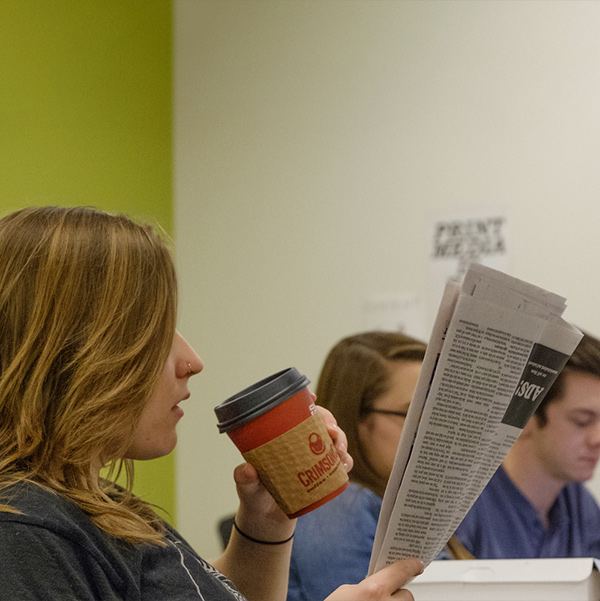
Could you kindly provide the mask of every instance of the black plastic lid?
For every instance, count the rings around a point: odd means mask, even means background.
[[[293,366],[266,378],[230,397],[214,408],[218,421],[217,426],[221,434],[233,430],[263,414],[282,402],[286,400],[308,385],[310,381],[307,377],[299,373]]]

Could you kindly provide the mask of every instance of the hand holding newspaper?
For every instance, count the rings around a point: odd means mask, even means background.
[[[453,281],[447,284],[433,328],[421,373],[409,410],[383,501],[372,551],[369,573],[373,573],[401,558],[417,556],[427,565],[436,558],[496,470],[582,338],[581,332],[560,317],[566,307],[564,298],[485,266],[472,263],[461,285]]]

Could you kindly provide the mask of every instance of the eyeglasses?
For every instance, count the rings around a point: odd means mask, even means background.
[[[391,415],[406,418],[408,412],[389,410],[380,409],[372,408],[362,410],[362,414],[377,413],[387,415]]]

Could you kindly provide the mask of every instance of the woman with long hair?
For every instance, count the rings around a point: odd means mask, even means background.
[[[179,533],[157,515],[150,505],[132,494],[132,460],[156,458],[171,453],[177,442],[176,426],[183,414],[179,404],[189,397],[188,380],[204,368],[201,359],[176,329],[177,291],[173,260],[165,242],[150,226],[138,225],[126,217],[87,208],[34,207],[17,211],[0,220],[0,570],[3,575],[0,600],[138,600],[142,601],[191,599],[276,601],[285,599],[294,523],[278,508],[248,463],[233,472],[241,505],[235,518],[238,527],[222,557],[211,565],[200,558]],[[359,585],[341,588],[330,600],[413,598],[401,586],[423,568],[417,559],[395,563]],[[330,414],[324,414],[344,463],[351,466],[352,460],[345,452],[346,440]],[[126,474],[123,487],[114,483],[118,473]]]

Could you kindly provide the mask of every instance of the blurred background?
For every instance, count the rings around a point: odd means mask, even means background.
[[[174,238],[181,293],[179,328],[203,358],[206,370],[192,381],[176,455],[141,467],[137,491],[164,506],[186,538],[208,559],[219,553],[217,521],[237,507],[231,471],[242,459],[229,439],[217,432],[213,406],[254,382],[292,364],[316,383],[322,361],[332,345],[343,336],[374,327],[395,328],[426,339],[446,278],[459,277],[467,259],[480,260],[568,298],[565,319],[599,336],[600,116],[600,3],[573,0],[55,0],[0,0],[0,211],[33,204],[90,204],[160,223]],[[598,476],[589,486],[600,499]]]

